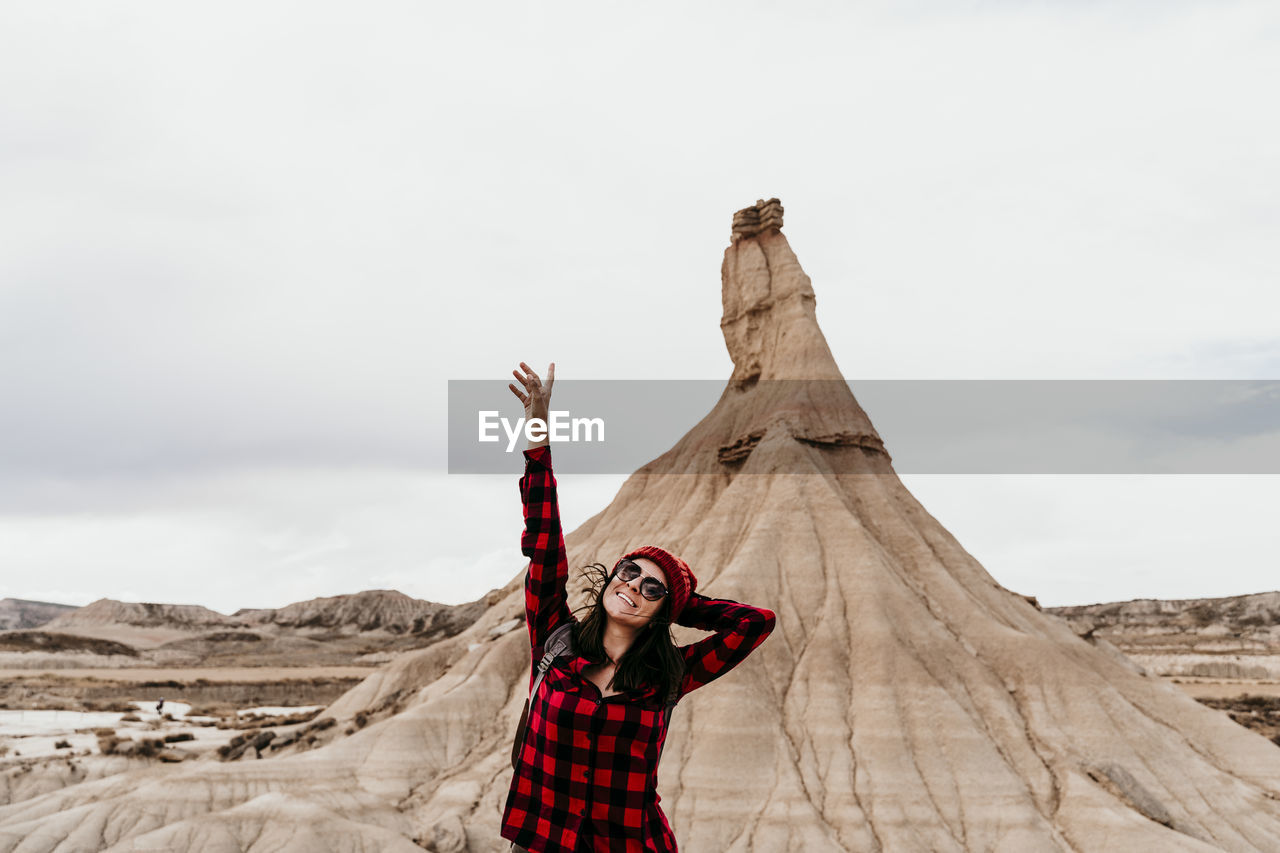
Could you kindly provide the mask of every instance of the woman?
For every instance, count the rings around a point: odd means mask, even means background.
[[[531,560],[525,585],[526,611],[535,670],[551,631],[571,621],[574,654],[557,657],[530,703],[527,733],[506,803],[501,834],[518,851],[677,851],[677,843],[660,807],[656,787],[658,761],[667,731],[666,706],[736,667],[771,633],[777,620],[773,611],[696,594],[697,579],[684,561],[664,549],[649,545],[629,552],[609,572],[600,564],[591,607],[580,622],[567,605],[568,570],[548,440],[530,441],[520,485],[525,521],[521,550]],[[547,419],[555,365],[550,365],[546,384],[522,361],[524,372],[512,371],[524,390],[509,386],[524,405],[526,419]],[[668,627],[673,623],[717,633],[691,645],[676,648]]]

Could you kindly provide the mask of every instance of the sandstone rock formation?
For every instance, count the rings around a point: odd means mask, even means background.
[[[245,623],[199,605],[184,605],[143,602],[124,602],[111,599],[100,599],[90,604],[63,614],[42,626],[42,630],[113,640],[137,647],[151,647],[201,631],[224,630],[248,627]]]
[[[1159,675],[1235,679],[1280,679],[1280,591],[1239,596],[1180,600],[1140,600],[1051,608],[1047,611],[1065,618],[1077,631],[1110,642],[1151,673]]]
[[[200,606],[123,602],[106,599],[64,613],[36,630],[0,632],[0,667],[17,669],[100,668],[150,666],[334,666],[382,662],[407,649],[417,648],[464,630],[489,607],[487,598],[459,605],[447,605],[416,599],[394,590],[373,590],[353,594],[314,599],[277,609],[242,609],[230,617]]]
[[[352,594],[313,599],[272,610],[239,610],[232,617],[256,624],[270,624],[293,628],[318,628],[348,632],[381,630],[393,633],[427,633],[447,622],[450,615],[456,612],[455,607],[413,598],[395,590],[371,590]]]
[[[1077,635],[1066,623],[999,585],[902,485],[876,431],[842,379],[816,321],[814,291],[781,231],[745,215],[722,264],[723,332],[735,369],[716,407],[671,449],[628,478],[611,504],[566,537],[571,565],[608,561],[640,544],[660,544],[689,560],[706,594],[766,605],[778,614],[778,628],[760,650],[721,682],[690,695],[676,710],[658,781],[662,803],[687,853],[767,851],[1251,851],[1280,849],[1280,749]],[[395,850],[388,838],[410,837],[434,851],[503,851],[497,830],[510,776],[509,750],[528,682],[528,636],[520,622],[522,569],[471,628],[384,667],[326,711],[342,723],[365,711],[374,720],[348,737],[337,724],[327,746],[278,758],[209,766],[191,762],[77,785],[0,808],[0,850]],[[514,553],[520,524],[513,471],[511,533]],[[681,643],[702,636],[681,628]]]
[[[125,602],[109,599],[100,599],[90,604],[58,617],[46,626],[52,630],[101,625],[116,625],[125,624],[144,627],[197,628],[236,625],[238,621],[202,606],[137,602]]]
[[[58,616],[76,609],[75,606],[10,598],[0,599],[0,631],[26,629],[34,628],[45,624]]]
[[[742,239],[756,236],[771,229],[780,230],[783,225],[783,208],[778,198],[772,198],[767,201],[761,199],[753,206],[742,209],[734,213],[731,230],[731,241],[736,242]]]

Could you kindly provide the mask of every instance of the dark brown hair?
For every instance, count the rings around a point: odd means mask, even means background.
[[[671,596],[667,595],[652,620],[639,631],[633,644],[617,663],[616,671],[610,683],[614,690],[625,691],[654,685],[659,702],[666,702],[670,694],[677,688],[684,676],[684,662],[670,633]],[[603,636],[608,617],[603,604],[604,593],[614,573],[600,563],[592,563],[580,571],[588,584],[582,589],[590,594],[593,603],[577,609],[588,611],[573,627],[574,646],[578,653],[594,663],[603,663],[608,660],[603,645]]]

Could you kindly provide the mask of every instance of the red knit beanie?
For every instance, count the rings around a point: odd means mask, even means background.
[[[670,620],[673,625],[696,589],[697,579],[686,562],[663,548],[655,546],[644,546],[628,553],[622,559],[641,557],[650,559],[662,568],[666,576],[668,589],[671,600]]]

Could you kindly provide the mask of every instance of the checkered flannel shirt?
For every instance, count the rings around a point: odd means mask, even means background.
[[[533,851],[616,851],[677,851],[677,842],[659,805],[656,789],[658,759],[668,729],[663,699],[652,686],[604,697],[582,671],[591,662],[578,655],[556,658],[530,706],[527,736],[513,777],[503,816],[501,836]],[[520,482],[525,520],[521,551],[531,560],[526,580],[526,611],[532,650],[531,688],[546,639],[558,625],[576,618],[569,610],[566,591],[568,569],[549,446],[526,449],[526,471]],[[777,620],[772,611],[693,593],[677,623],[717,633],[680,649],[687,669],[677,699],[721,676],[742,662],[772,632]]]

